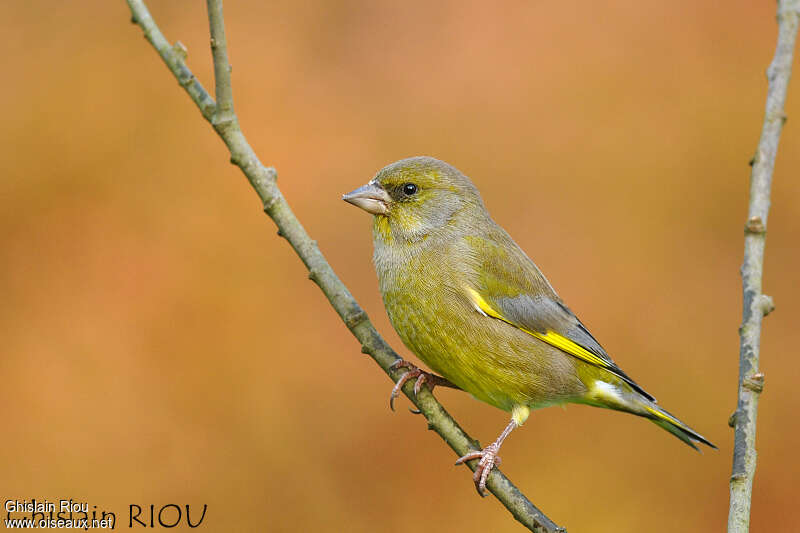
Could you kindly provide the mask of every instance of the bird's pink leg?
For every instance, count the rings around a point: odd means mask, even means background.
[[[467,454],[458,459],[455,464],[458,465],[474,459],[480,459],[473,475],[473,480],[479,495],[483,497],[487,496],[486,487],[486,482],[493,467],[500,464],[500,459],[497,454],[503,442],[513,430],[519,425],[513,418],[497,439],[497,440],[480,451],[474,451]]]
[[[415,395],[419,393],[423,384],[427,384],[431,393],[437,385],[450,387],[455,389],[459,388],[446,379],[428,372],[423,371],[411,363],[400,358],[390,366],[394,369],[401,368],[407,368],[409,369],[396,383],[391,391],[389,404],[391,409],[394,410],[394,400],[398,396],[403,385],[408,381],[415,378],[414,391]]]

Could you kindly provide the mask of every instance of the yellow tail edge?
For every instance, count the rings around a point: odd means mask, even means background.
[[[715,445],[684,423],[657,405],[652,404],[643,406],[645,411],[649,414],[648,418],[652,420],[655,424],[669,432],[694,449],[700,451],[696,444],[699,443],[706,445],[714,449],[718,449]]]

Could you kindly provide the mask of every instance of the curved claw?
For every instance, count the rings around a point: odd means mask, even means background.
[[[421,389],[421,387],[424,383],[428,382],[428,375],[424,372],[420,371],[414,386],[414,391],[415,395],[418,395]],[[430,386],[432,391],[434,385]]]
[[[423,385],[427,384],[431,393],[437,385],[454,388],[458,388],[446,379],[422,370],[411,363],[402,359],[399,359],[390,365],[390,369],[406,368],[410,370],[401,376],[395,384],[390,394],[389,405],[394,412],[394,401],[399,395],[401,389],[408,380],[416,378],[413,390],[415,395],[418,395]]]
[[[482,451],[473,451],[459,458],[455,463],[455,465],[459,465],[464,464],[469,461],[476,459],[479,459],[483,457]]]
[[[423,372],[417,368],[415,368],[405,373],[395,384],[390,394],[389,404],[392,411],[394,411],[394,401],[399,395],[400,390],[407,381],[413,378],[417,377],[417,383],[415,383],[414,391],[416,395],[419,391],[418,387],[419,381],[422,380]],[[405,366],[411,364],[401,360],[397,363],[391,365],[396,368]],[[406,363],[404,364],[397,364],[399,363]]]
[[[479,462],[474,471],[473,478],[477,492],[482,497],[488,496],[485,486],[492,469],[501,462],[500,458],[497,454],[499,450],[499,446],[494,443],[479,451],[473,451],[459,458],[455,464],[458,465],[463,464],[470,460],[479,459]]]
[[[398,359],[392,363],[389,367],[390,369],[394,369],[403,367],[407,367],[411,364],[406,361],[402,359]]]

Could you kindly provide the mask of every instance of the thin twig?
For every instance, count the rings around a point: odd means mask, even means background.
[[[774,307],[771,298],[762,293],[763,262],[772,177],[782,127],[786,119],[784,108],[800,14],[800,0],[777,0],[778,37],[775,55],[767,71],[768,87],[765,115],[760,140],[752,164],[748,217],[745,227],[745,249],[742,269],[743,287],[743,318],[740,330],[740,366],[737,409],[731,419],[735,434],[732,475],[730,481],[730,505],[728,523],[728,533],[746,533],[749,529],[752,487],[756,465],[755,437],[758,398],[763,388],[764,376],[759,370],[760,337],[762,320]]]
[[[207,0],[216,80],[217,106],[185,64],[185,51],[179,43],[174,47],[170,45],[158,28],[142,0],[126,0],[132,12],[132,20],[142,28],[146,37],[201,111],[230,149],[231,162],[239,166],[261,199],[264,210],[278,226],[280,236],[285,237],[308,269],[310,278],[318,285],[348,328],[362,345],[362,352],[369,354],[394,382],[405,372],[389,368],[399,357],[377,332],[362,309],[336,275],[320,251],[291,210],[276,183],[277,175],[275,170],[262,164],[242,133],[234,112],[221,0]],[[466,434],[429,391],[423,388],[415,398],[412,382],[403,386],[403,391],[427,419],[429,429],[434,431],[460,456],[479,447],[478,443]],[[487,488],[496,496],[518,521],[532,531],[547,533],[564,531],[538,509],[496,468],[489,477]],[[477,460],[468,465],[474,470]]]
[[[218,124],[227,120],[237,120],[234,110],[231,77],[231,66],[228,59],[227,50],[227,41],[225,32],[222,1],[207,0],[207,7],[210,31],[210,43],[212,51],[215,77],[215,94],[217,102],[216,111],[213,122]]]

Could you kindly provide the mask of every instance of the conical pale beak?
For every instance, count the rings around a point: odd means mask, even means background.
[[[386,215],[388,211],[388,205],[391,200],[391,198],[387,192],[379,186],[373,183],[369,183],[349,193],[343,195],[342,199],[374,215]]]

